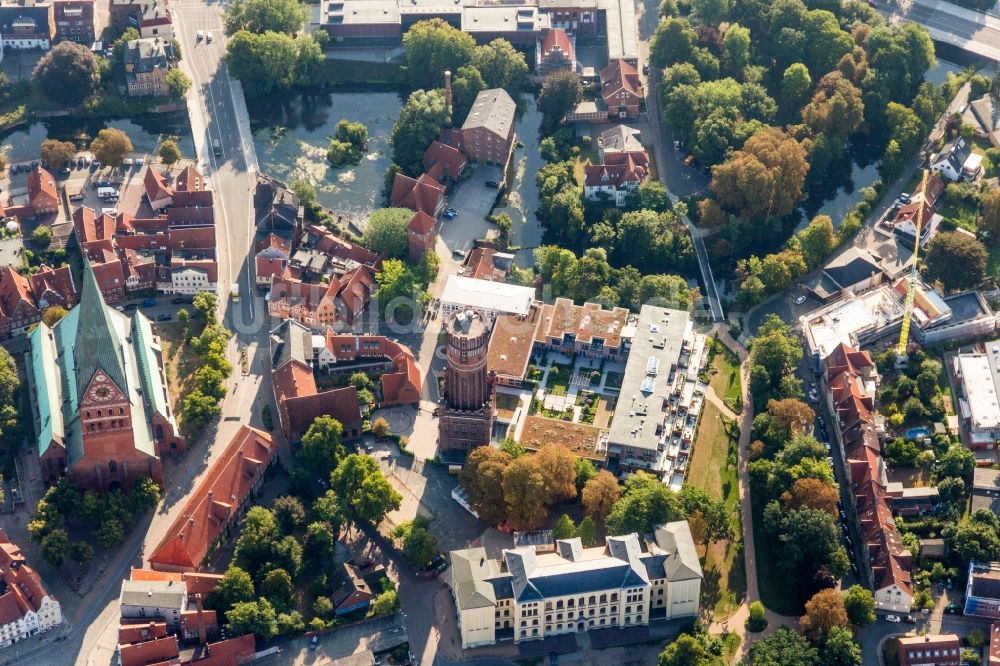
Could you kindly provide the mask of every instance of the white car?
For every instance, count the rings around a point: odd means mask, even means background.
[[[203,38],[203,31],[199,30],[196,33],[196,41],[201,41]]]
[[[210,31],[206,33],[206,43],[211,43],[213,40],[213,36],[211,32]]]
[[[125,158],[123,162],[124,166],[129,166],[129,167],[133,165],[134,161],[132,158]]]
[[[801,305],[806,299],[807,298],[803,295],[799,295],[794,301],[796,305]]]
[[[895,615],[887,615],[885,619],[887,620],[885,621],[896,623],[900,623],[902,620],[899,616]]]

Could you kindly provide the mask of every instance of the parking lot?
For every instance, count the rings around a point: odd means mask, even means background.
[[[485,238],[491,226],[487,219],[499,194],[499,190],[495,187],[486,186],[487,182],[500,182],[503,175],[498,167],[480,166],[469,177],[458,185],[449,202],[449,207],[454,208],[457,214],[453,219],[442,218],[439,234],[450,252],[460,251],[465,252],[472,248],[475,240]]]

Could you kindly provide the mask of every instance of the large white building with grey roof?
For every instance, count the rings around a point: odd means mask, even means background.
[[[670,619],[697,615],[702,573],[689,526],[685,520],[659,526],[646,541],[635,534],[608,537],[604,546],[585,548],[579,538],[556,541],[555,552],[541,552],[535,545],[505,550],[501,560],[490,559],[482,547],[451,551],[450,585],[455,600],[463,648],[490,645],[503,640],[518,642],[583,631],[646,625],[651,618]]]
[[[704,363],[705,337],[696,333],[687,312],[644,304],[640,310],[614,416],[611,421],[608,442],[608,470],[625,477],[636,471],[645,471],[659,477],[676,489],[681,487],[706,388],[697,378]]]

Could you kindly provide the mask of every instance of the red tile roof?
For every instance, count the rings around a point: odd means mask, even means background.
[[[392,207],[405,207],[415,211],[421,211],[433,216],[437,214],[444,196],[445,189],[433,178],[425,173],[421,175],[418,179],[414,179],[401,173],[396,173],[394,179],[390,197]]]
[[[618,94],[622,92],[638,97],[642,97],[641,82],[636,67],[621,59],[614,59],[600,72],[602,96],[605,100],[612,98],[617,99]]]
[[[431,144],[424,153],[422,163],[427,175],[439,182],[444,175],[454,181],[458,179],[467,165],[467,159],[461,151],[451,145],[435,140]]]
[[[131,624],[124,624],[119,626],[118,644],[123,645],[141,642],[157,638],[161,638],[167,636],[166,622],[150,622]]]
[[[168,235],[171,250],[215,249],[216,245],[216,236],[214,227],[188,227],[171,229]]]
[[[176,190],[182,192],[204,191],[206,187],[205,179],[199,171],[193,166],[190,165],[183,169],[176,179]]]
[[[282,276],[285,266],[286,259],[270,259],[259,257],[255,257],[255,275],[259,278],[274,278]]]
[[[649,175],[649,165],[648,156],[643,152],[605,153],[604,163],[597,165],[586,165],[585,170],[585,184],[592,187],[606,185],[622,186],[626,183],[633,183],[642,182]]]
[[[380,263],[380,259],[377,254],[359,245],[350,242],[337,236],[327,229],[318,225],[310,225],[307,230],[313,241],[313,246],[318,250],[331,256],[350,259],[360,263],[378,267]]]
[[[32,296],[29,281],[11,266],[0,267],[0,310],[5,315],[13,319],[29,317],[38,313],[37,306]]]
[[[277,452],[269,434],[243,425],[223,453],[214,463],[149,559],[152,568],[195,570],[201,565],[212,544],[224,531],[228,521],[238,514],[240,505],[244,502]]]
[[[436,223],[434,218],[427,214],[421,211],[417,211],[413,216],[407,226],[407,229],[421,235],[423,235],[433,230]]]
[[[59,304],[64,306],[75,304],[77,300],[77,291],[70,269],[66,266],[55,269],[42,265],[36,273],[28,278],[30,288],[36,303],[40,308],[45,301],[45,305]]]
[[[151,166],[147,166],[144,176],[143,181],[145,193],[150,203],[156,202],[165,199],[170,199],[173,195],[173,190],[168,186],[164,177]]]
[[[44,168],[39,166],[29,174],[27,181],[28,198],[31,207],[37,212],[58,209],[58,192],[54,177]]]
[[[191,662],[199,666],[236,666],[249,663],[254,659],[256,648],[254,634],[246,634],[241,636],[213,643],[207,645],[208,658]]]
[[[259,240],[254,250],[258,254],[269,250],[273,250],[287,258],[290,251],[290,242],[286,239],[276,234],[271,233]]]
[[[554,49],[562,52],[572,60],[573,54],[573,49],[571,41],[567,33],[562,28],[555,28],[544,31],[540,41],[541,49],[541,58],[546,58]]]
[[[26,563],[26,559],[19,547],[11,542],[3,529],[0,529],[0,577],[6,585],[6,591],[0,598],[0,624],[10,623],[9,613],[16,612],[16,620],[29,611],[38,611],[45,597],[51,597],[45,589],[37,572]]]
[[[122,645],[119,650],[121,666],[147,666],[170,660],[179,656],[177,637],[172,635],[161,638],[128,645]]]

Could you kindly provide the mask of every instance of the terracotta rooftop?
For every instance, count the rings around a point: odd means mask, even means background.
[[[413,216],[407,226],[407,230],[423,235],[433,230],[436,223],[434,218],[427,214],[421,211],[417,211]]]
[[[489,343],[487,361],[487,368],[498,375],[523,379],[531,356],[543,308],[539,303],[533,303],[527,316],[504,314],[497,317]]]
[[[168,663],[179,656],[177,636],[171,635],[143,642],[119,646],[120,666],[146,666],[163,663]]]
[[[276,449],[269,434],[243,425],[220,457],[214,462],[163,539],[149,558],[152,567],[180,570],[195,570],[199,568],[213,542],[222,534],[227,522],[236,512],[276,453]]]
[[[567,33],[562,28],[555,28],[544,31],[540,41],[542,58],[545,58],[551,51],[556,50],[560,51],[572,59],[573,49],[571,41]]]
[[[441,180],[442,176],[447,177],[454,181],[458,179],[467,164],[467,157],[458,149],[435,139],[424,153],[422,163],[426,173],[437,181]]]
[[[634,95],[642,97],[641,82],[636,67],[621,59],[614,59],[600,72],[602,96],[607,99],[616,95],[623,90]]]
[[[205,179],[202,175],[192,164],[183,169],[176,179],[176,190],[181,192],[200,191],[204,191],[206,187]]]
[[[627,323],[629,314],[625,308],[617,307],[606,311],[601,305],[588,302],[581,306],[574,304],[572,300],[565,298],[557,298],[554,304],[543,306],[540,325],[537,331],[536,341],[545,342],[552,337],[561,340],[567,334],[574,335],[577,342],[591,344],[596,337],[602,340],[605,347],[616,348],[621,347],[621,334]]]
[[[141,642],[157,638],[164,638],[167,634],[166,623],[161,621],[146,622],[130,624],[123,624],[119,626],[118,644],[122,645]]]
[[[147,166],[143,180],[144,187],[147,198],[151,202],[157,201],[165,198],[169,198],[173,196],[173,190],[168,186],[164,177],[151,166]]]
[[[29,611],[38,611],[45,597],[51,596],[45,589],[38,573],[26,563],[25,557],[18,546],[10,541],[4,530],[0,528],[0,576],[8,588],[0,598],[0,625],[10,623],[10,612],[16,612],[15,620],[20,618]]]
[[[394,179],[390,197],[392,207],[404,207],[416,211],[420,211],[432,216],[436,215],[443,199],[445,189],[432,177],[425,173],[415,179],[398,172]]]

